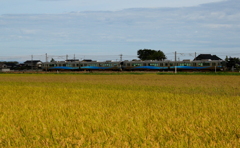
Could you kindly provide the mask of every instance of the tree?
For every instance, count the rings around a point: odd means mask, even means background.
[[[232,68],[236,68],[238,71],[240,68],[240,59],[235,57],[234,58],[230,57],[229,59],[228,57],[225,59],[227,67],[230,71]]]
[[[166,59],[166,57],[164,53],[160,50],[156,51],[157,50],[147,49],[140,49],[139,51],[138,49],[137,55],[138,53],[138,58],[142,60],[162,60]]]
[[[56,61],[52,58],[50,62],[54,62]]]

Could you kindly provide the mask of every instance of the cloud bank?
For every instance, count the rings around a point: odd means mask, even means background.
[[[87,11],[83,12],[74,11],[70,13],[54,14],[8,14],[0,16],[0,38],[2,54],[7,55],[14,53],[17,54],[35,54],[42,53],[65,54],[90,54],[94,55],[101,54],[124,54],[131,55],[135,54],[138,49],[146,48],[159,49],[167,53],[176,51],[180,52],[191,53],[195,52],[200,53],[208,53],[217,54],[223,57],[232,53],[234,55],[239,54],[240,41],[240,21],[240,4],[236,0],[232,0],[191,7],[171,8],[138,8],[126,9],[118,11]]]

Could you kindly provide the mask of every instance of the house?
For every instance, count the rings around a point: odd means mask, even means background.
[[[6,64],[2,63],[0,63],[0,71],[5,72],[10,71],[10,67],[9,69]]]
[[[27,67],[34,69],[38,69],[40,64],[38,64],[42,62],[39,60],[28,60],[24,62],[24,66]]]
[[[8,68],[7,67],[7,65],[3,63],[0,63],[0,69]]]
[[[194,61],[199,60],[222,60],[222,59],[215,55],[207,54],[201,54],[197,56],[194,60]]]
[[[7,68],[11,69],[15,69],[17,67],[17,63],[13,63],[7,62],[8,63],[3,63],[7,65]]]

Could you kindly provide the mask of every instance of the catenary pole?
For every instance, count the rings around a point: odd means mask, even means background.
[[[175,50],[175,73],[177,73],[177,62],[176,64],[177,58],[177,52]]]
[[[47,53],[45,54],[46,58],[46,62],[48,62],[48,60]]]
[[[124,55],[120,54],[120,62],[122,62],[122,56]]]
[[[31,68],[33,71],[33,55],[31,55]]]

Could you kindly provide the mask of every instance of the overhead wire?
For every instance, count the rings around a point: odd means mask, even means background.
[[[122,60],[127,60],[138,59],[138,55],[122,54],[103,55],[91,54],[68,54],[64,55],[48,54],[35,54],[37,55],[31,54],[33,55],[20,55],[4,56],[0,56],[0,61],[24,61],[28,60],[32,58],[36,60],[39,60],[46,61],[46,55],[49,62],[51,59],[58,60],[66,60],[67,58],[70,59],[77,59],[81,60],[85,59],[102,60],[100,61],[107,60],[120,60],[122,55]],[[216,55],[223,58],[227,56],[230,57],[238,57],[240,56],[240,52],[231,52],[233,53],[225,52],[215,52],[214,54],[210,53],[205,53],[199,52],[193,53],[188,52],[184,53],[180,52],[178,53],[177,51],[177,55],[178,59],[183,58],[192,58],[200,54],[209,54]],[[166,52],[168,53],[164,53],[169,60],[173,60],[175,56],[175,52]]]

